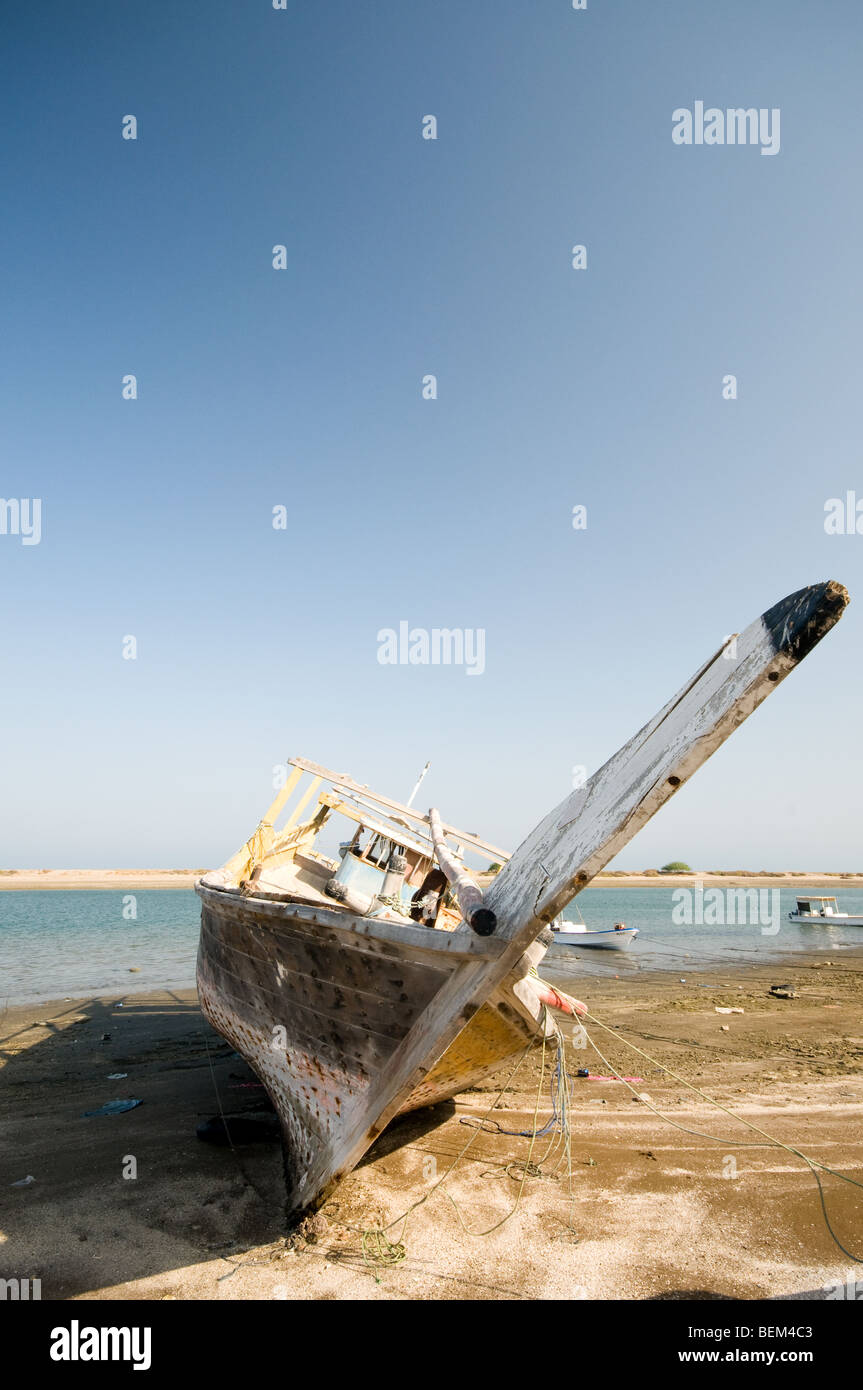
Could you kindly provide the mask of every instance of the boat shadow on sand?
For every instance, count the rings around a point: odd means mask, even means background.
[[[0,1022],[0,1131],[3,1135],[0,1170],[0,1278],[42,1279],[42,1299],[65,1299],[242,1253],[280,1240],[286,1234],[283,1168],[279,1128],[266,1093],[246,1063],[207,1025],[192,990],[76,1003],[72,1001],[7,1010]],[[363,1165],[411,1144],[449,1117],[454,1107],[449,1103],[411,1113],[391,1125],[364,1157]],[[131,1099],[143,1102],[120,1114],[84,1115],[112,1101]],[[214,1120],[209,1132],[222,1142],[202,1143],[197,1128]],[[159,1298],[157,1283],[142,1296]],[[232,1142],[224,1142],[223,1115]]]

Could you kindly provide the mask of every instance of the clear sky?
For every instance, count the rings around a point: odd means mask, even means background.
[[[496,843],[512,845],[571,788],[573,766],[598,767],[687,679],[729,633],[802,584],[833,577],[848,585],[853,604],[837,629],[628,848],[615,866],[641,868],[679,857],[699,867],[860,869],[863,535],[826,535],[824,502],[862,488],[860,117],[863,13],[857,0],[592,1],[580,12],[567,0],[308,0],[183,3],[170,0],[5,5],[1,39],[0,496],[42,499],[41,543],[1,534],[2,732],[0,863],[7,867],[217,865],[248,835],[270,798],[273,765],[301,753],[401,798],[432,759],[421,801]],[[378,632],[400,624],[485,631],[485,669],[379,664]],[[672,111],[704,106],[780,109],[782,147],[674,144]],[[572,269],[573,245],[587,246],[587,269]],[[121,138],[125,115],[137,117],[137,140]],[[737,400],[722,399],[725,375],[737,376]],[[573,530],[573,506],[587,507],[587,529]],[[122,399],[126,375],[137,376],[138,399]],[[437,117],[437,140],[422,138],[425,115]],[[437,400],[422,398],[426,375],[437,376]],[[124,637],[137,638],[137,659],[123,659]],[[283,244],[287,268],[273,269],[273,246]]]

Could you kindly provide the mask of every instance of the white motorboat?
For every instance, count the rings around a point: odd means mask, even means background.
[[[796,909],[788,913],[788,921],[813,925],[863,926],[863,915],[852,915],[839,910],[836,896],[815,896],[811,895],[804,898],[799,896],[796,901]]]
[[[566,922],[559,919],[552,925],[553,940],[556,944],[583,947],[594,947],[621,951],[629,949],[638,933],[638,928],[627,927],[625,923],[616,923],[612,929],[591,929],[582,922]]]

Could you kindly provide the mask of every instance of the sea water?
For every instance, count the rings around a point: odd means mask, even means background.
[[[201,902],[192,890],[57,890],[0,891],[0,1002],[12,1004],[85,995],[114,996],[119,1000],[126,992],[194,986]]]
[[[729,897],[735,890],[721,887],[721,899],[712,899],[724,924],[718,925],[698,924],[698,916],[707,916],[713,884],[705,889],[702,913],[693,881],[683,897],[680,889],[661,887],[597,887],[585,889],[563,913],[565,920],[584,920],[588,928],[611,929],[618,921],[639,929],[639,934],[627,952],[591,948],[554,946],[552,956],[557,963],[572,962],[583,973],[614,973],[642,969],[675,971],[684,976],[687,967],[750,964],[815,953],[826,960],[863,946],[863,927],[845,927],[822,920],[817,926],[790,922],[787,914],[796,908],[796,897],[807,891],[802,887],[776,889],[763,879],[749,882],[750,898],[746,912],[741,914],[740,899]],[[839,909],[853,915],[863,915],[863,889],[849,889],[837,893]],[[758,911],[750,894],[753,887],[758,893]],[[744,922],[730,920],[745,915]],[[678,921],[689,916],[690,924]]]
[[[115,996],[146,990],[193,987],[201,904],[192,890],[17,890],[0,892],[0,1003],[16,1004],[84,995]],[[618,920],[639,928],[639,935],[628,952],[554,946],[544,968],[562,974],[620,974],[641,969],[673,971],[682,976],[700,966],[744,964],[814,953],[825,959],[841,959],[843,953],[863,948],[863,929],[826,924],[813,926],[790,923],[786,916],[795,905],[795,889],[779,890],[778,932],[757,922],[747,925],[677,925],[674,920],[675,889],[662,887],[616,888],[586,888],[564,915],[574,921],[581,914],[589,928],[611,928]],[[847,889],[840,893],[840,909],[863,915],[863,889]],[[764,902],[773,903],[771,888]]]

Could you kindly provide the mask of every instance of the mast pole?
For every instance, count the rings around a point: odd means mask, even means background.
[[[411,806],[428,771],[430,766],[430,761],[427,761],[419,776],[417,781],[406,803],[407,808]]]

